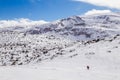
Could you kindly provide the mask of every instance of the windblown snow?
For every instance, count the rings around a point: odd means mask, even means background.
[[[110,12],[112,13],[102,14],[89,15],[81,16],[75,16],[43,24],[38,23],[36,24],[27,23],[27,25],[25,25],[24,21],[23,23],[19,25],[15,25],[10,22],[7,27],[4,27],[5,23],[2,26],[2,22],[0,22],[1,29],[0,30],[0,80],[120,80],[120,75],[119,77],[120,71],[120,25],[120,14],[118,13],[114,13]],[[26,26],[30,28],[28,28],[24,27]]]

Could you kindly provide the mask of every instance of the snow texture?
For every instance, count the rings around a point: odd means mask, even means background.
[[[0,31],[0,80],[120,80],[120,75],[119,77],[120,71],[120,53],[119,55],[120,49],[120,14],[118,13],[109,13],[107,14],[100,14],[80,16],[75,16],[59,20],[45,24],[39,25],[33,24],[35,25],[29,25],[28,24],[29,28],[25,28],[22,26],[1,27]],[[20,66],[17,65],[22,65]]]

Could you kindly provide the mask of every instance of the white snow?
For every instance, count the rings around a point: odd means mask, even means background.
[[[76,16],[64,19],[50,23],[42,25],[36,25],[31,26],[31,23],[29,29],[24,30],[24,28],[22,29],[16,29],[13,27],[25,27],[21,25],[17,26],[12,26],[13,24],[11,21],[9,25],[8,24],[9,28],[7,27],[0,29],[0,80],[120,80],[120,47],[120,15],[116,13],[110,13],[108,14],[103,14],[87,16]],[[23,25],[26,24],[23,20]],[[87,66],[89,66],[89,70],[88,71]]]
[[[21,66],[16,66],[0,67],[0,79],[3,80],[120,80],[120,75],[119,77],[120,71],[120,53],[119,55],[120,49],[119,39],[117,39],[112,42],[106,41],[102,41],[88,45],[85,46],[78,44],[75,45],[71,48],[76,50],[70,54],[69,53],[53,60],[48,60],[41,62],[43,63],[32,64]],[[76,53],[79,55],[73,57],[69,57],[71,56]],[[89,66],[90,68],[91,69],[87,70],[86,66]],[[112,52],[108,53],[110,52],[106,52],[110,50]],[[96,54],[89,54],[93,52]],[[118,48],[115,47],[118,46]]]

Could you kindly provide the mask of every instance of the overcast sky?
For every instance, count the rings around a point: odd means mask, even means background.
[[[118,11],[120,10],[120,0],[0,0],[0,20],[6,20],[10,19],[8,20],[19,18],[27,18],[33,20],[41,20],[52,21],[63,18],[75,15],[82,15],[87,12],[88,15],[88,11],[90,13],[95,12],[99,12],[103,10],[103,12]]]

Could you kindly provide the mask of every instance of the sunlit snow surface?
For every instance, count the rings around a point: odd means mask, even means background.
[[[0,71],[0,80],[120,80],[120,26],[120,18],[119,14],[116,14],[112,13],[107,15],[82,16],[81,18],[77,16],[65,19],[60,20],[40,26],[38,25],[32,26],[32,28],[19,30],[20,29],[15,29],[15,27],[2,29],[0,35],[0,66],[1,64]],[[89,69],[87,69],[87,66],[89,66]]]
[[[81,80],[79,79],[84,80],[120,80],[120,75],[119,77],[120,71],[120,50],[120,37],[112,42],[106,41],[102,41],[85,46],[80,46],[76,45],[71,48],[76,49],[76,51],[72,53],[69,53],[65,55],[59,57],[53,60],[48,60],[41,62],[43,63],[32,64],[21,66],[0,67],[0,79],[3,80]],[[87,70],[86,66],[89,66],[90,68],[91,69]],[[77,56],[71,57],[74,54],[78,54]],[[95,54],[89,54],[93,52]],[[110,51],[112,52],[109,52]]]

